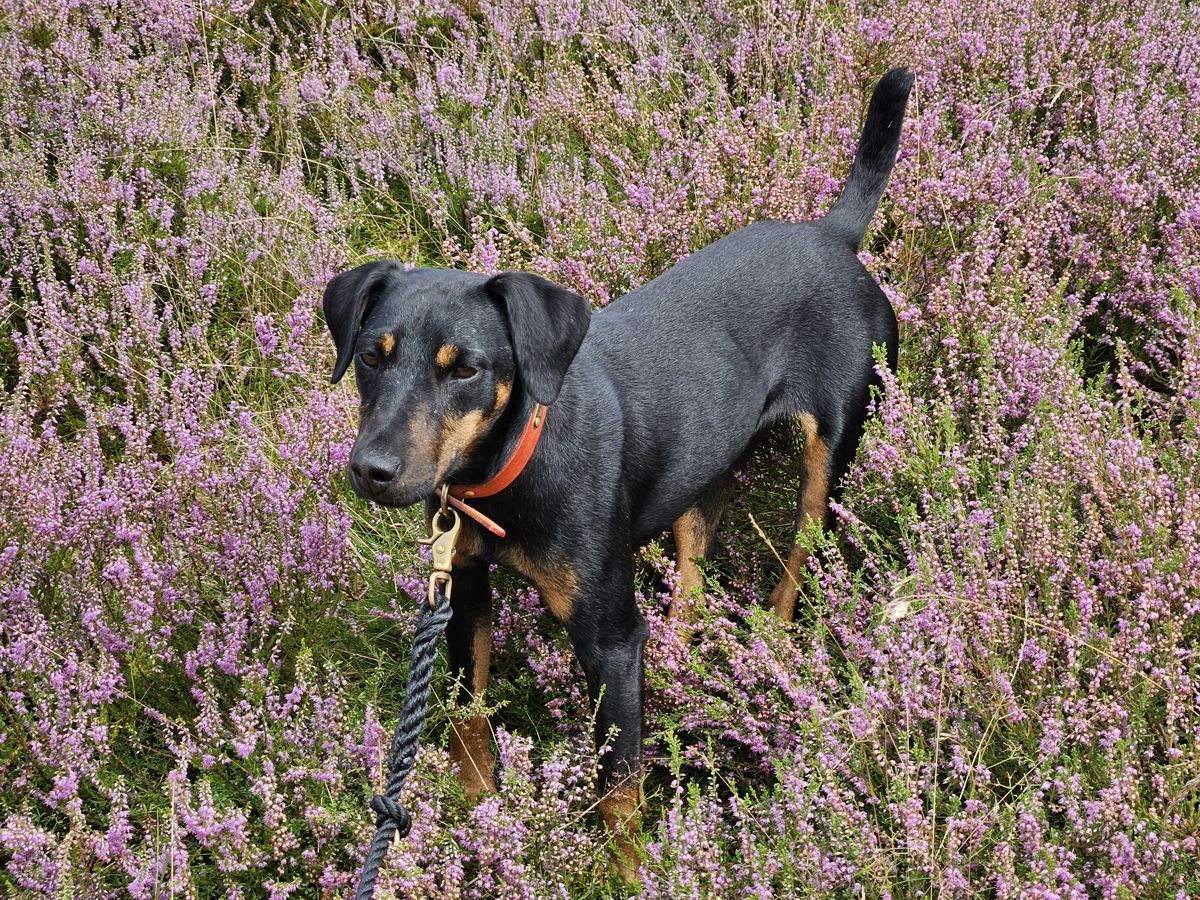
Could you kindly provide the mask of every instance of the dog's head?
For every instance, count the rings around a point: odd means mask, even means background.
[[[362,405],[359,432],[349,460],[349,481],[359,496],[388,505],[404,506],[429,496],[469,460],[473,450],[497,422],[517,388],[537,403],[548,404],[557,398],[564,376],[587,331],[591,312],[583,298],[534,274],[510,272],[490,277],[469,272],[406,268],[394,261],[368,263],[334,277],[324,293],[324,314],[338,354],[331,381],[338,382],[353,362]]]

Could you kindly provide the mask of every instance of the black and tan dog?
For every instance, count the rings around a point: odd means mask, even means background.
[[[390,261],[371,262],[334,277],[324,295],[324,311],[337,351],[335,383],[353,362],[362,402],[360,432],[350,457],[349,478],[356,493],[381,504],[400,506],[433,499],[441,485],[485,482],[511,457],[537,403],[548,406],[536,451],[510,487],[473,505],[508,531],[502,539],[466,519],[455,560],[452,620],[447,633],[450,666],[466,695],[482,695],[488,679],[491,615],[488,563],[505,563],[533,583],[552,612],[567,628],[597,710],[596,740],[612,742],[600,762],[603,819],[620,833],[635,828],[641,806],[642,670],[647,627],[634,601],[633,550],[672,528],[683,582],[671,614],[686,621],[701,582],[695,560],[707,554],[731,488],[731,471],[764,430],[784,420],[799,421],[805,436],[796,525],[827,519],[828,499],[855,454],[875,377],[872,345],[883,345],[894,369],[898,327],[888,300],[855,256],[895,161],[912,76],[901,68],[888,73],[875,89],[848,184],[828,215],[814,223],[759,222],[710,245],[593,315],[583,298],[536,275],[508,272],[493,277],[461,271],[411,269]],[[453,724],[451,747],[469,796],[494,788],[488,722],[479,718]],[[791,620],[806,552],[797,544],[770,602],[781,617]],[[627,877],[637,870],[631,839],[618,838],[618,866]]]

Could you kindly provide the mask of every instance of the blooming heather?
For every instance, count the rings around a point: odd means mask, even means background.
[[[35,897],[333,897],[347,894],[373,829],[365,802],[381,783],[421,578],[417,517],[368,507],[350,495],[342,473],[354,431],[353,387],[326,384],[332,358],[317,311],[323,284],[344,266],[385,255],[421,265],[535,270],[603,305],[721,234],[761,218],[814,218],[829,207],[846,175],[871,84],[892,64],[918,73],[895,175],[861,253],[901,318],[901,353],[836,506],[837,531],[801,535],[815,549],[794,626],[783,625],[761,608],[788,542],[796,458],[789,434],[761,450],[727,516],[694,643],[685,649],[663,623],[674,571],[665,539],[641,554],[638,596],[653,631],[647,654],[648,770],[642,893],[652,897],[845,896],[1147,897],[1200,895],[1200,10],[1180,0],[1146,4],[929,0],[868,3],[446,0],[337,4],[0,1],[0,894]],[[534,591],[500,574],[489,707],[496,733],[499,793],[468,806],[445,750],[448,702],[437,700],[408,793],[415,829],[387,857],[381,897],[618,896],[595,806],[588,703],[569,647]]]

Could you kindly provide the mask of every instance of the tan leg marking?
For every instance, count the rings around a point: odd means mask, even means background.
[[[733,491],[734,483],[732,476],[726,476],[705,494],[673,524],[679,580],[679,585],[672,599],[669,618],[677,624],[677,632],[685,643],[691,641],[692,633],[685,625],[692,621],[696,599],[703,596],[704,579],[697,561],[706,558],[712,548],[718,527],[726,505]]]
[[[720,518],[720,514],[706,518],[700,507],[691,507],[672,525],[676,545],[677,567],[679,574],[679,584],[671,603],[669,619],[681,624],[690,623],[693,619],[695,601],[703,595],[704,579],[696,560],[705,558],[710,551]],[[685,642],[691,639],[691,631],[681,627],[677,632]]]
[[[453,345],[446,344],[440,347],[435,357],[435,364],[440,368],[446,369],[450,367],[458,357],[459,349]]]
[[[703,588],[703,576],[695,560],[705,558],[709,551],[715,523],[706,521],[699,510],[694,507],[685,512],[673,525],[673,532],[676,544],[677,556],[677,567],[680,577],[679,594],[684,595]],[[679,613],[678,597],[671,610],[672,618]]]
[[[532,559],[518,544],[503,546],[499,553],[499,560],[514,569],[533,584],[555,618],[562,622],[570,619],[578,593],[578,580],[575,572],[569,565]]]
[[[457,770],[457,776],[470,802],[475,803],[481,794],[498,792],[493,775],[495,762],[490,743],[491,735],[489,720],[483,716],[474,716],[466,719],[451,719],[450,756]]]
[[[491,732],[488,718],[478,715],[465,719],[451,719],[450,755],[458,770],[458,776],[470,801],[474,803],[482,792],[496,793],[493,774],[495,762],[490,743]],[[491,621],[486,619],[476,628],[472,641],[472,694],[477,699],[484,696],[488,680],[491,644]]]
[[[599,805],[602,818],[606,827],[614,836],[615,847],[613,855],[613,865],[626,884],[637,882],[640,859],[637,851],[642,812],[645,802],[640,778],[629,778],[600,798]]]
[[[463,719],[451,717],[450,756],[456,767],[458,776],[470,801],[474,803],[482,792],[497,792],[493,774],[495,762],[490,743],[491,733],[488,719],[480,714]],[[492,624],[490,618],[482,616],[472,636],[471,654],[472,668],[469,674],[471,695],[478,700],[485,695],[489,674],[492,633]]]
[[[788,622],[793,620],[796,601],[798,596],[800,578],[804,573],[810,553],[797,542],[793,546],[785,563],[784,574],[773,590],[770,599],[771,606],[776,615]]]
[[[577,581],[574,571],[565,566],[546,569],[535,582],[541,597],[545,600],[553,615],[561,622],[567,622],[572,614],[577,595]]]
[[[804,485],[800,500],[797,528],[807,528],[811,522],[824,523],[828,500],[830,451],[828,443],[818,435],[818,423],[812,415],[804,413],[799,418],[804,435],[803,461],[804,469]],[[772,592],[770,600],[773,611],[785,621],[792,621],[801,577],[807,565],[809,551],[797,542],[792,547],[785,565],[784,575]]]
[[[391,355],[395,347],[395,337],[390,332],[382,336],[379,341],[379,345],[385,357]]]

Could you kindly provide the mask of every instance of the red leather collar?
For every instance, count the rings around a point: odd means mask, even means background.
[[[497,474],[483,484],[475,485],[452,485],[449,490],[449,504],[474,519],[494,534],[502,538],[506,536],[505,530],[491,519],[467,504],[464,500],[490,497],[504,490],[519,476],[532,456],[542,433],[548,409],[545,405],[536,404],[512,454]]]

